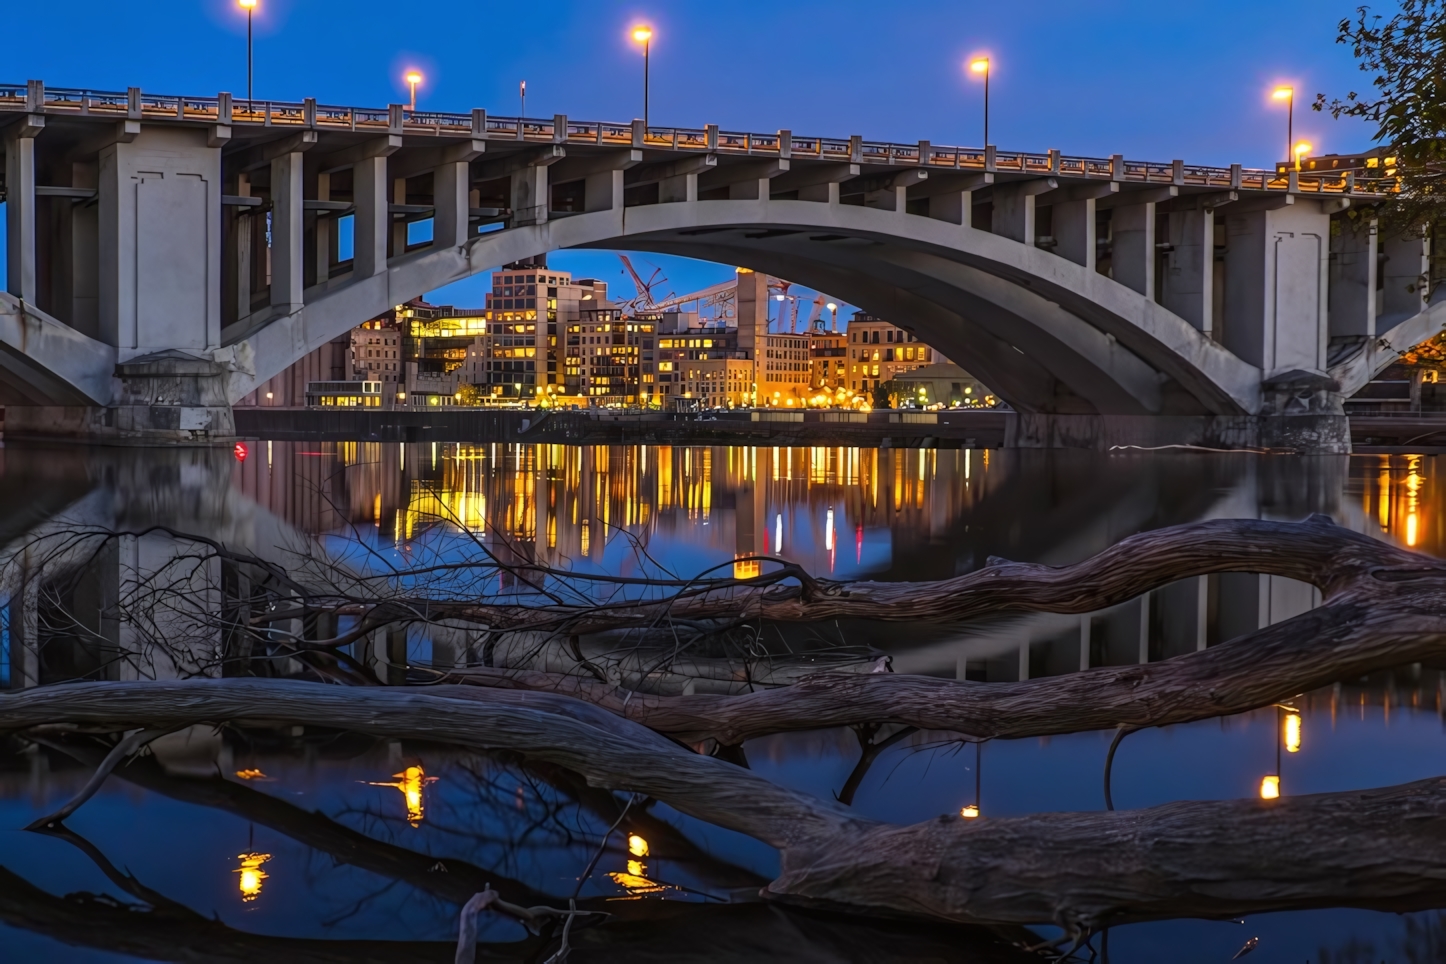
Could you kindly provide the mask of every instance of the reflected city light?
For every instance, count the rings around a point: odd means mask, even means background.
[[[660,892],[668,889],[666,885],[653,881],[646,876],[646,866],[642,858],[649,856],[649,845],[645,838],[637,834],[630,834],[627,843],[630,858],[626,862],[626,872],[610,872],[607,876],[633,896],[638,896]]]
[[[270,854],[252,852],[238,855],[241,865],[233,872],[238,874],[238,886],[243,901],[248,902],[256,900],[262,889],[263,881],[270,876],[260,866],[271,859]]]
[[[1301,746],[1302,726],[1302,719],[1298,713],[1289,712],[1284,715],[1284,725],[1283,738],[1285,747],[1288,752],[1294,753],[1299,751]]]
[[[961,807],[960,814],[961,818],[972,819],[980,817],[980,810],[978,806],[972,804]]]
[[[235,771],[235,776],[240,779],[249,781],[254,780],[268,780],[269,778],[260,769],[250,768]]]
[[[413,827],[419,826],[424,817],[424,786],[437,781],[437,777],[426,776],[421,766],[408,766],[404,771],[393,775],[397,782],[377,782],[369,781],[369,785],[394,788],[400,791],[404,797],[408,823]]]
[[[1261,799],[1277,799],[1280,795],[1280,777],[1277,775],[1268,775],[1262,778],[1259,792]]]

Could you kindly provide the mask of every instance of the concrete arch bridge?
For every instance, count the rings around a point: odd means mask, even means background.
[[[1347,173],[1302,174],[1083,157],[817,137],[547,119],[289,103],[52,89],[34,81],[0,88],[8,239],[8,294],[0,297],[0,390],[9,432],[203,440],[230,433],[230,405],[310,351],[390,307],[482,270],[560,249],[594,247],[670,253],[740,265],[822,289],[896,322],[970,368],[1019,412],[1013,442],[1024,445],[1188,442],[1291,445],[1306,451],[1343,451],[1349,443],[1340,400],[1445,321],[1426,300],[1427,241],[1379,236],[1369,210],[1391,186]],[[430,221],[430,240],[409,243],[409,223]]]

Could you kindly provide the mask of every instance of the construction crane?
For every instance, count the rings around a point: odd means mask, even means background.
[[[652,291],[667,283],[667,277],[659,277],[662,273],[660,268],[655,268],[648,281],[644,281],[634,267],[627,255],[617,254],[635,286],[635,297],[624,304],[623,309],[625,314],[634,314],[639,311],[650,311],[655,309],[658,303]],[[667,297],[672,298],[671,292]]]
[[[824,307],[827,302],[827,296],[820,292],[814,300],[813,305],[808,321],[807,330],[813,330],[821,316]]]

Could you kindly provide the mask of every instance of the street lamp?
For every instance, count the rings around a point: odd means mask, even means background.
[[[1298,173],[1301,169],[1301,161],[1304,156],[1308,155],[1313,146],[1306,142],[1301,142],[1296,144],[1293,150],[1295,169]]]
[[[639,26],[634,28],[631,34],[633,41],[643,44],[645,65],[644,78],[644,126],[646,131],[649,121],[649,82],[650,60],[650,42],[653,35],[652,29],[647,26]]]
[[[423,75],[418,71],[414,69],[406,73],[404,78],[410,88],[410,106],[409,111],[414,113],[416,108],[416,92],[417,88],[424,80]]]
[[[239,5],[247,12],[247,91],[248,113],[252,111],[253,81],[253,41],[252,20],[253,12],[257,4],[257,0],[238,0]]]
[[[1293,143],[1293,101],[1294,89],[1290,86],[1276,87],[1272,94],[1272,98],[1276,100],[1286,100],[1288,108],[1287,143],[1287,158],[1289,158],[1291,147]]]
[[[989,57],[977,57],[970,62],[969,69],[974,73],[983,75],[984,87],[984,146],[989,146],[989,83],[991,62]]]

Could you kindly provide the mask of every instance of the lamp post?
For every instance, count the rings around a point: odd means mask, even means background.
[[[247,95],[248,113],[251,112],[253,93],[253,33],[252,26],[253,12],[258,0],[238,0],[239,5],[246,11],[247,17]]]
[[[1289,160],[1293,141],[1293,101],[1294,89],[1290,86],[1276,87],[1272,94],[1273,99],[1286,101],[1288,109],[1287,136],[1287,160]]]
[[[972,72],[983,75],[984,89],[984,146],[989,146],[989,84],[991,63],[989,57],[978,57],[970,61],[969,68]]]
[[[649,123],[649,87],[650,59],[650,43],[653,32],[649,26],[638,26],[631,31],[633,40],[642,44],[644,52],[644,126],[646,131]]]
[[[526,80],[522,80],[519,87],[520,95],[520,113],[519,117],[525,117]]]
[[[417,88],[424,80],[423,75],[418,71],[414,69],[408,71],[405,75],[404,79],[408,83],[410,90],[410,103],[409,112],[414,113],[416,108],[416,94]]]
[[[1309,154],[1312,149],[1312,145],[1306,142],[1300,142],[1293,148],[1294,165],[1297,172],[1301,171],[1301,161],[1303,157]]]

